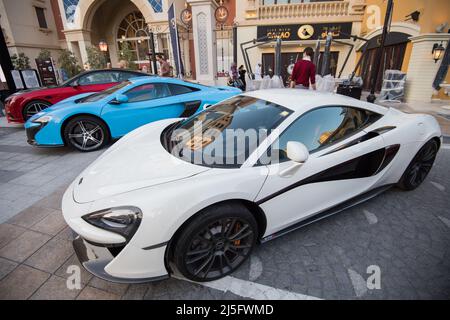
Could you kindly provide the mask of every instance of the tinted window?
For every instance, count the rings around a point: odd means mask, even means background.
[[[195,91],[199,91],[197,89],[185,86],[172,84],[169,84],[169,87],[172,95],[180,95],[190,93]]]
[[[119,90],[131,84],[130,82],[123,82],[118,85],[103,91],[96,93],[95,93],[84,98],[79,100],[80,103],[91,102],[95,102],[105,98],[115,93]]]
[[[147,84],[135,87],[126,93],[125,95],[128,96],[130,103],[158,99],[170,96],[169,90],[166,84],[160,83],[153,84]]]
[[[279,152],[274,152],[273,157],[279,156],[281,161],[287,160],[286,154],[287,142],[292,141],[301,142],[312,152],[347,138],[356,133],[365,127],[378,120],[382,116],[365,110],[346,107],[324,107],[310,112],[304,115],[292,124],[280,137],[278,143]]]
[[[229,167],[234,168],[243,164],[265,138],[282,122],[291,114],[291,110],[270,102],[250,97],[240,96],[225,101],[210,108],[203,112],[184,121],[176,128],[170,132],[165,133],[163,141],[167,142],[168,150],[175,156],[195,164],[225,168]]]
[[[111,72],[96,72],[94,73],[90,73],[81,77],[79,81],[80,86],[81,85],[85,85],[104,84],[118,82],[117,75],[117,73]]]
[[[120,82],[125,81],[131,79],[129,78],[139,77],[139,75],[135,73],[127,72],[118,72],[117,79],[118,77],[118,82]]]

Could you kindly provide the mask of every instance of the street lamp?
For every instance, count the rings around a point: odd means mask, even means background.
[[[444,52],[445,52],[445,48],[443,47],[442,43],[438,44],[439,43],[435,43],[433,47],[432,53],[433,55],[433,59],[435,60],[435,64],[436,63],[443,58]]]
[[[103,52],[107,52],[108,50],[108,44],[104,41],[100,41],[99,46],[100,51]]]
[[[102,53],[103,53],[105,60],[106,68],[110,68],[110,64],[109,66],[110,61],[108,53],[108,43],[107,45],[106,41],[101,40],[99,43],[99,48]]]

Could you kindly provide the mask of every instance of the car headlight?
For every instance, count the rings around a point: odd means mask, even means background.
[[[130,241],[133,236],[137,230],[141,222],[142,218],[142,213],[140,209],[135,207],[118,207],[91,213],[82,217],[85,221],[92,225],[108,231],[110,231],[123,236],[126,238],[127,242]]]
[[[43,116],[38,118],[32,121],[35,123],[46,124],[52,120],[52,117],[50,116]]]

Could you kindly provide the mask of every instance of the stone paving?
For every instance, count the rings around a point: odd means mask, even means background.
[[[439,154],[436,165],[425,183],[416,191],[408,193],[393,189],[368,202],[256,248],[251,258],[232,277],[275,288],[325,299],[450,299],[450,150],[446,146]],[[64,222],[60,209],[61,197],[66,187],[80,171],[101,153],[82,154],[65,149],[37,149],[26,145],[23,129],[0,128],[0,299],[208,299],[241,299],[231,290],[218,290],[176,279],[141,285],[129,285],[109,283],[82,271],[80,290],[67,290],[68,267],[79,265],[72,248],[73,235]],[[367,268],[374,265],[381,269],[381,290],[367,290]]]
[[[40,149],[29,146],[26,141],[26,137],[23,129],[19,128],[6,128],[2,127],[0,133],[0,223],[4,222],[15,215],[58,189],[59,187],[68,185],[84,168],[102,153],[98,152],[84,154],[70,150],[66,148],[50,149]]]

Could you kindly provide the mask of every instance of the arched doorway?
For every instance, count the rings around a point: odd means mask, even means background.
[[[374,30],[364,37],[369,41],[365,43],[361,43],[357,50],[360,51],[368,50],[363,58],[359,74],[363,80],[363,90],[371,90],[370,86],[372,75],[372,68],[378,63],[383,63],[380,69],[376,86],[376,91],[380,91],[382,86],[385,70],[393,69],[394,70],[403,70],[409,58],[411,45],[409,38],[419,34],[420,30],[418,26],[408,23],[400,22],[402,23],[393,23],[387,38],[383,58],[381,62],[376,61],[377,55],[377,51],[380,45],[381,37],[381,27]]]
[[[137,11],[133,11],[125,16],[118,26],[117,31],[116,41],[119,51],[123,48],[126,43],[133,53],[134,62],[140,66],[150,64],[151,38],[152,33],[141,12]],[[162,54],[167,58],[170,59],[169,41],[167,33],[158,33],[153,40],[157,53]]]
[[[118,44],[119,50],[124,46],[125,42],[131,50],[133,54],[134,62],[140,64],[148,62],[148,58],[150,50],[150,41],[148,29],[147,25],[143,16],[139,11],[135,11],[130,13],[123,19],[118,28],[116,40]]]

